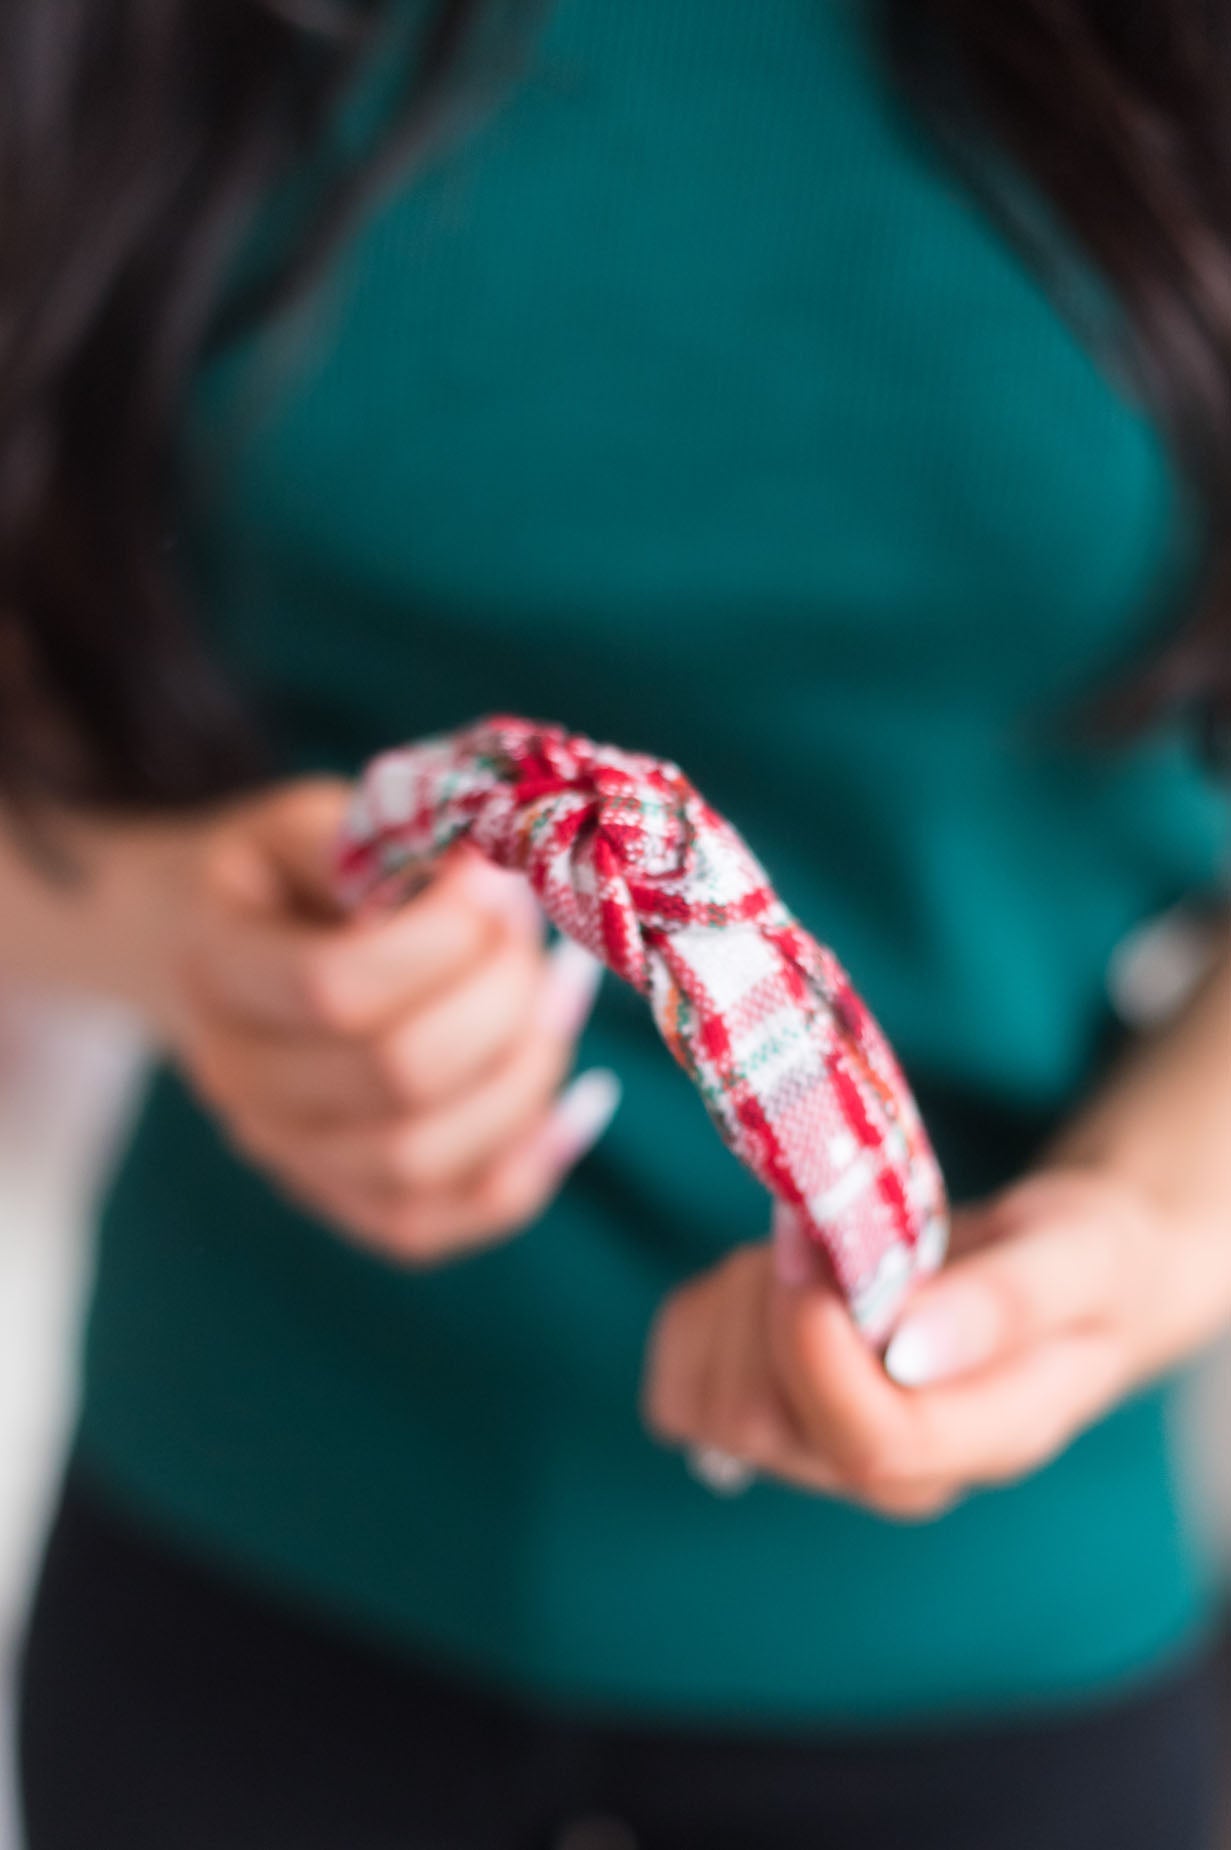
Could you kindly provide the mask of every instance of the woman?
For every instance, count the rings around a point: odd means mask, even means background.
[[[1227,796],[1215,753],[1231,690],[1227,509],[1231,466],[1231,46],[1200,0],[857,4],[849,0],[559,0],[558,5],[14,2],[4,9],[2,538],[6,779],[14,821],[0,939],[7,965],[130,999],[166,1049],[103,1213],[76,1444],[26,1643],[21,1742],[30,1850],[610,1846],[1203,1846],[1215,1749],[1208,1645],[1218,1593],[1175,1492],[1169,1377],[1231,1319],[1227,942],[1183,1010],[1148,1037],[1116,1020],[1106,971],[1128,933],[1177,902],[1225,904]],[[751,840],[790,905],[845,961],[906,1063],[957,1204],[954,1262],[911,1303],[883,1364],[862,1347],[826,1281],[772,1275],[761,1191],[733,1165],[632,997],[574,956],[547,952],[516,888],[458,857],[396,918],[360,926],[337,916],[326,868],[349,777],[369,752],[496,708],[675,757]],[[698,1446],[746,1460],[755,1482],[725,1499],[686,1468]]]

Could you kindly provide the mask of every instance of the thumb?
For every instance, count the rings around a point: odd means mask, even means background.
[[[889,1374],[904,1387],[923,1387],[982,1368],[1042,1342],[1108,1321],[1118,1300],[1119,1272],[1137,1231],[1120,1200],[1108,1197],[1097,1179],[1074,1171],[1032,1174],[974,1210],[956,1216],[956,1260],[939,1276],[921,1283],[886,1353]]]
[[[856,1462],[871,1452],[894,1417],[893,1398],[874,1350],[856,1327],[826,1257],[807,1234],[795,1209],[777,1202],[773,1222],[774,1276],[769,1298],[769,1343],[777,1382],[802,1441],[840,1465]]]
[[[303,918],[323,923],[340,920],[345,912],[336,891],[334,869],[336,844],[351,797],[351,785],[342,778],[300,778],[237,811],[215,845],[211,871],[214,889],[247,911],[266,915],[290,911]]]

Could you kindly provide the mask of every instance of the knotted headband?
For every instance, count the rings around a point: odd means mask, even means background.
[[[795,1210],[794,1225],[823,1250],[858,1322],[871,1338],[885,1334],[913,1278],[941,1262],[949,1224],[943,1181],[910,1089],[883,1034],[833,953],[814,939],[783,904],[739,834],[708,805],[676,765],[518,718],[496,717],[380,756],[365,771],[346,822],[338,860],[339,891],[348,905],[397,900],[413,891],[443,852],[463,837],[498,865],[525,874],[549,919],[647,998],[661,1037],[694,1082],[725,1143],[778,1200]]]

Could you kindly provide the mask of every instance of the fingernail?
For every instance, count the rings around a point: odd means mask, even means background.
[[[598,1141],[609,1124],[620,1102],[622,1091],[621,1081],[613,1071],[603,1068],[592,1068],[575,1078],[565,1089],[557,1101],[547,1128],[547,1136],[553,1161],[562,1169],[570,1168]]]
[[[885,1357],[885,1371],[902,1387],[923,1387],[959,1376],[989,1361],[997,1349],[998,1321],[992,1300],[987,1293],[968,1287],[954,1287],[917,1312],[908,1313],[890,1342]]]
[[[778,1282],[791,1289],[803,1288],[816,1278],[816,1257],[799,1214],[790,1204],[777,1200],[774,1204],[771,1235],[773,1269]]]
[[[590,1013],[603,975],[603,964],[579,943],[563,937],[548,953],[548,966],[539,1003],[539,1022],[548,1033],[570,1040],[578,1034]]]

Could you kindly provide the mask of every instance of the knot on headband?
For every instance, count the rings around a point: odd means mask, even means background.
[[[709,806],[677,765],[518,718],[498,717],[382,755],[364,773],[339,847],[338,887],[351,906],[406,897],[428,875],[437,858],[463,837],[499,865],[525,874],[549,919],[647,997],[660,1035],[696,1086],[726,1145],[792,1213],[795,1226],[825,1252],[858,1320],[871,1336],[884,1333],[914,1276],[939,1264],[948,1228],[944,1185],[912,1095],[887,1041],[834,954],[799,925],[738,833]]]

